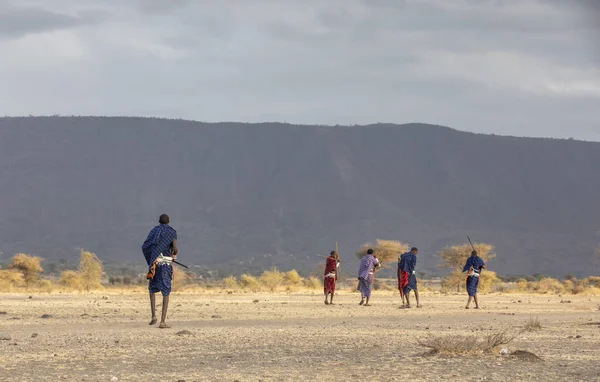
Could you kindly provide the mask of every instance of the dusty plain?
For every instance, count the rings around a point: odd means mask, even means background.
[[[323,381],[369,380],[374,381],[442,381],[600,381],[600,296],[514,295],[482,295],[482,310],[464,310],[465,295],[422,294],[422,309],[400,310],[398,293],[374,291],[371,307],[359,307],[357,293],[343,292],[337,298],[337,306],[325,306],[319,293],[174,293],[171,298],[169,321],[171,330],[149,326],[148,297],[144,292],[105,292],[92,294],[0,294],[0,339],[0,353],[0,381]],[[517,331],[531,318],[539,317],[543,329],[520,334],[506,348],[511,351],[524,350],[535,353],[542,361],[532,362],[499,354],[461,355],[425,355],[427,350],[418,344],[418,339],[433,335],[468,334],[479,336],[507,327]]]

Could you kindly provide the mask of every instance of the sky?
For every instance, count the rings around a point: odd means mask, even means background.
[[[205,121],[284,122],[306,124],[351,124],[424,122],[447,126],[461,130],[506,135],[556,137],[600,141],[600,0],[175,0],[0,0],[0,115],[102,115],[151,116]]]

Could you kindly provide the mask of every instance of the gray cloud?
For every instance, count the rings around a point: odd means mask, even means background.
[[[84,114],[165,116],[210,121],[232,120],[245,121],[279,120],[297,123],[360,124],[380,121],[400,123],[414,121],[437,123],[469,131],[517,135],[573,137],[600,141],[600,60],[597,51],[600,23],[590,15],[599,11],[595,3],[582,1],[534,0],[504,1],[442,0],[340,0],[182,1],[141,0],[137,2],[55,0],[50,8],[47,1],[31,0],[19,2],[22,22],[0,23],[0,48],[11,59],[0,62],[0,114]],[[16,2],[4,1],[0,8],[16,10]]]

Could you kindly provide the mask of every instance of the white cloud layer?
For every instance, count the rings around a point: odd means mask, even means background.
[[[401,123],[413,121],[435,123],[476,132],[536,136],[569,137],[600,141],[600,1],[592,0],[324,0],[212,0],[200,1],[182,0],[100,1],[85,0],[0,0],[0,114],[135,115],[186,118],[205,121],[258,121],[273,120],[312,124],[364,124],[380,121]]]

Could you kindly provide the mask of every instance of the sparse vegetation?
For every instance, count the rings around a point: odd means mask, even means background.
[[[98,257],[92,252],[81,250],[80,253],[79,276],[81,280],[82,286],[86,291],[103,288],[101,284],[102,270],[102,263]]]
[[[43,271],[41,264],[42,259],[36,256],[33,256],[21,253],[17,253],[11,260],[8,266],[8,269],[12,269],[18,271],[23,275],[23,279],[26,285],[29,286],[36,282],[40,279],[40,275]]]
[[[408,251],[409,245],[399,241],[389,240],[382,240],[378,239],[375,244],[369,243],[365,243],[356,253],[356,255],[359,259],[366,255],[367,251],[369,248],[373,249],[379,261],[383,263],[387,263],[397,261],[399,256],[404,253]]]
[[[537,331],[538,330],[542,329],[542,326],[540,322],[538,317],[534,318],[533,317],[531,318],[525,322],[523,330],[529,332]]]
[[[243,288],[249,290],[253,292],[258,292],[260,289],[260,284],[257,278],[254,276],[247,274],[242,274],[240,277],[240,282]]]
[[[429,349],[431,355],[438,354],[456,355],[459,354],[479,354],[488,353],[498,346],[507,344],[514,340],[519,333],[512,332],[508,329],[503,329],[484,336],[478,335],[431,335],[423,339],[418,340],[418,344]]]
[[[275,292],[277,288],[283,284],[284,277],[282,273],[275,268],[273,268],[269,271],[264,271],[259,279],[261,285],[271,292]]]

